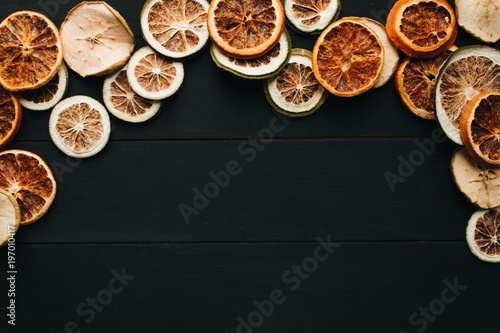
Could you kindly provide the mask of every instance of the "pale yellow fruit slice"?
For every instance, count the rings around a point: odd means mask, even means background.
[[[480,210],[474,213],[469,220],[466,232],[467,242],[472,253],[481,260],[490,263],[500,263],[500,208],[494,208],[496,209],[484,210]]]
[[[286,17],[293,28],[303,33],[318,34],[328,26],[331,22],[335,21],[340,13],[341,5],[339,0],[285,0],[284,7]]]
[[[5,246],[10,238],[14,237],[19,227],[21,219],[21,215],[19,206],[14,196],[8,192],[4,190],[0,189],[0,247]]]
[[[124,19],[119,13],[103,1],[94,1],[90,2],[84,1],[72,9],[61,26],[61,36],[64,49],[64,60],[71,69],[83,77],[90,76],[98,76],[108,74],[121,67],[128,61],[135,45],[134,36]]]
[[[490,43],[494,43],[500,40],[500,0],[455,0],[456,11],[458,23],[461,26],[470,34],[484,42]]]
[[[110,122],[108,112],[104,106],[94,99],[86,96],[73,96],[62,101],[56,105],[52,111],[49,121],[49,131],[53,142],[62,152],[71,157],[80,158],[84,158],[92,156],[98,153],[104,148],[108,141],[110,133]]]

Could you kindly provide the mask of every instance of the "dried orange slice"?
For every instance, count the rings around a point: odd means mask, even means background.
[[[171,58],[182,58],[193,55],[202,49],[209,39],[207,24],[207,14],[209,5],[207,1],[203,0],[187,0],[183,1],[173,0],[148,0],[145,4],[141,13],[141,27],[144,38],[149,45],[159,53]]]
[[[166,98],[174,94],[180,87],[184,78],[184,71],[182,63],[172,61],[159,54],[147,46],[136,51],[130,60],[127,71],[127,75],[128,81],[133,90],[139,95],[145,98],[153,100],[158,100]]]
[[[21,215],[19,205],[16,200],[14,196],[8,192],[0,188],[0,247],[5,246],[10,238],[14,237],[19,227],[21,219]]]
[[[123,17],[113,8],[103,1],[83,1],[70,10],[61,26],[61,36],[64,47],[64,60],[71,69],[83,77],[104,75],[110,73],[126,64],[135,46],[134,36]]]
[[[159,101],[155,101],[146,99],[140,96],[132,90],[128,81],[126,72],[127,66],[110,75],[105,79],[103,89],[103,99],[107,108],[113,115],[122,120],[129,122],[137,123],[146,121],[155,116],[163,104]]]
[[[457,47],[454,46],[437,56],[432,58],[416,58],[408,57],[402,62],[397,71],[395,78],[397,91],[401,100],[408,110],[418,117],[431,120],[436,119],[434,101],[434,88],[439,69]]]
[[[0,148],[2,148],[10,142],[14,137],[17,133],[20,127],[22,114],[21,110],[21,106],[18,101],[18,100],[14,94],[6,90],[0,86]]]
[[[305,33],[316,34],[320,34],[327,26],[338,18],[341,8],[341,4],[339,0],[285,0],[284,3],[285,14],[288,22],[294,30]]]
[[[460,123],[460,131],[465,145],[473,157],[480,162],[486,163],[490,165],[500,165],[500,92],[489,92],[482,93],[472,99],[465,108]]]
[[[278,41],[282,33],[284,26],[285,16],[283,6],[279,0],[213,0],[210,5],[208,15],[208,27],[210,36],[215,44],[225,53],[230,56],[237,58],[245,59],[258,57],[263,55],[273,48]]]
[[[56,105],[52,111],[49,121],[49,132],[53,142],[62,152],[69,156],[77,158],[84,158],[92,156],[98,153],[104,148],[108,141],[110,133],[110,122],[107,110],[104,106],[94,99],[86,96],[74,96],[63,100]]]
[[[453,45],[457,36],[457,27],[456,18],[452,8],[446,0],[398,0],[391,10],[387,19],[386,28],[389,36],[396,46],[409,56],[417,58],[428,58],[436,56],[443,52]]]
[[[63,49],[60,36],[57,28],[48,18],[41,14],[29,11],[21,11],[12,14],[5,19],[0,25],[0,84],[8,90],[13,91],[29,90],[38,88],[47,83],[58,71],[63,59]]]
[[[500,208],[485,210],[480,210],[474,213],[469,220],[466,232],[467,242],[470,250],[476,257],[483,261],[491,263],[500,263]]]
[[[347,97],[358,95],[372,88],[379,78],[384,66],[384,48],[377,34],[370,28],[357,20],[347,18],[332,23],[319,37],[314,47],[312,59],[312,63],[315,76],[318,81],[325,89],[338,96]]]
[[[56,194],[56,183],[51,171],[47,165],[38,155],[22,150],[7,150],[0,153],[0,189],[4,189],[15,197],[19,205],[21,214],[20,225],[28,225],[38,220],[44,215],[51,205]]]

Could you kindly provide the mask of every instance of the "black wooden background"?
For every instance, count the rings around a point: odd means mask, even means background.
[[[20,229],[16,238],[16,326],[7,325],[8,285],[5,278],[0,285],[1,301],[0,332],[246,332],[499,332],[499,266],[480,262],[470,252],[465,241],[465,226],[475,208],[457,191],[448,168],[455,145],[448,141],[435,144],[435,148],[391,190],[384,176],[388,171],[397,174],[401,160],[423,156],[415,140],[430,142],[438,124],[413,117],[399,102],[392,80],[384,87],[347,100],[330,95],[322,108],[309,118],[282,120],[267,104],[260,81],[243,80],[216,67],[207,50],[185,63],[185,80],[179,91],[165,102],[161,114],[146,124],[129,124],[112,117],[111,141],[98,156],[80,161],[66,158],[50,140],[48,129],[49,112],[23,111],[22,129],[8,148],[26,149],[40,155],[53,168],[59,187],[54,204],[41,221]],[[178,208],[181,203],[192,206],[194,188],[202,190],[211,180],[210,172],[219,173],[231,160],[240,165],[240,173],[186,224]],[[2,19],[14,11],[25,9],[45,12],[59,27],[69,9],[79,2],[71,0],[1,0]],[[369,16],[384,23],[393,0],[342,0],[342,16]],[[145,44],[140,36],[139,15],[144,1],[108,1],[123,15],[136,35],[137,49]],[[71,71],[68,95],[87,95],[101,100],[102,77],[83,79]],[[324,262],[312,261],[319,239],[335,241],[335,249]],[[293,46],[312,50],[316,37],[298,35],[291,31]],[[284,128],[264,143],[255,141],[272,123]],[[456,45],[480,43],[461,30]],[[7,250],[0,251],[0,268],[7,272]],[[304,263],[311,273],[293,273],[293,266]],[[122,286],[112,278],[124,273],[130,278]],[[269,310],[269,300],[276,297],[278,290],[282,292],[278,303]],[[463,286],[453,293],[448,284]],[[94,311],[88,302],[99,299]],[[261,315],[255,303],[265,305]],[[251,144],[261,148],[250,154]]]

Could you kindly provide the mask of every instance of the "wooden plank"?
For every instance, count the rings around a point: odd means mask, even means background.
[[[324,262],[312,260],[317,242],[297,244],[224,244],[102,245],[19,245],[16,250],[18,273],[16,279],[16,328],[7,327],[5,314],[0,322],[1,332],[62,332],[70,321],[84,332],[209,332],[250,332],[238,329],[238,318],[255,317],[255,332],[416,332],[427,322],[426,332],[496,332],[498,328],[498,287],[500,280],[496,266],[483,263],[473,257],[464,242],[398,243],[341,243]],[[106,304],[109,285],[114,276],[112,270],[135,278],[122,289],[120,283],[112,281],[112,287],[123,290],[111,295],[110,302],[98,311],[91,311],[86,299],[100,297]],[[273,312],[259,324],[255,302],[261,303],[270,299],[270,293],[277,289],[283,292]],[[303,279],[296,273],[288,273],[294,264],[300,267],[305,260],[310,273],[301,269]],[[427,310],[433,321],[425,320],[418,312],[421,307],[435,310]],[[455,297],[445,281],[462,286]],[[0,266],[5,267],[6,255],[1,255]],[[6,280],[2,279],[0,286],[7,291]],[[320,250],[319,255],[326,257],[326,251]],[[411,316],[416,323],[412,325],[408,322]],[[317,234],[325,240],[327,234]]]
[[[246,141],[178,141],[112,142],[97,156],[77,162],[67,158],[48,142],[17,144],[13,146],[40,154],[53,170],[58,181],[58,194],[52,207],[42,220],[19,231],[19,242],[94,242],[235,241],[311,241],[320,233],[331,233],[338,240],[463,240],[466,223],[474,209],[457,190],[448,168],[454,146],[449,143],[440,144],[428,158],[412,139],[380,139],[376,140],[277,140],[259,145],[263,150],[259,152]],[[211,173],[225,172],[230,161],[238,164],[239,174],[230,177],[227,187],[216,186]],[[413,171],[401,169],[401,177],[398,171],[402,160],[407,160],[411,159],[422,164]],[[218,192],[218,196],[205,200],[197,197],[197,206],[193,203],[196,188],[203,193],[208,183],[208,194]],[[181,202],[199,212],[184,218],[179,209]],[[385,176],[386,171],[401,178],[392,191]],[[222,186],[226,177],[220,176]],[[419,154],[425,159],[418,161]]]

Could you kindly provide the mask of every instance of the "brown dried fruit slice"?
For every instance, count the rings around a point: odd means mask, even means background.
[[[470,101],[464,110],[460,124],[460,129],[463,141],[465,145],[473,157],[481,163],[486,163],[490,165],[500,165],[500,93],[495,92],[489,93],[481,93]]]
[[[209,36],[207,25],[207,14],[209,5],[207,1],[203,0],[148,0],[145,4],[141,13],[141,27],[144,38],[151,47],[161,54],[171,58],[183,58],[194,54],[201,50],[208,40]]]
[[[314,47],[312,59],[313,70],[316,78],[323,87],[335,95],[345,97],[350,97],[361,94],[373,87],[379,78],[384,65],[384,48],[381,41],[372,29],[357,20],[351,19],[342,19],[331,24],[319,37]]]
[[[64,60],[71,69],[83,77],[104,75],[110,73],[126,64],[134,48],[135,42],[133,34],[123,17],[114,9],[105,2],[101,1],[83,1],[70,10],[61,26],[61,36],[64,47]]]
[[[30,224],[40,219],[44,215],[51,205],[54,199],[56,192],[56,183],[51,171],[44,161],[38,156],[30,152],[19,150],[7,150],[0,153],[0,189],[4,189],[15,197],[20,208],[21,216],[20,225],[26,225]]]
[[[457,48],[454,46],[437,56],[432,58],[416,58],[408,57],[402,62],[397,71],[395,78],[397,91],[401,100],[408,110],[417,116],[421,118],[430,120],[435,119],[434,92],[435,83],[439,70],[442,65]]]
[[[16,96],[12,93],[6,90],[0,86],[0,148],[2,148],[10,142],[14,137],[17,133],[20,127],[22,114],[21,107]]]
[[[391,10],[387,19],[386,28],[389,36],[396,46],[409,56],[417,58],[428,58],[436,56],[443,52],[454,44],[457,34],[457,25],[455,15],[452,8],[446,0],[398,0]]]
[[[468,246],[472,253],[481,260],[490,263],[500,263],[500,208],[495,209],[485,210],[479,210],[472,215],[468,223],[466,234]]]
[[[6,245],[9,239],[14,237],[19,227],[21,219],[20,207],[16,200],[14,196],[8,192],[0,188],[0,248]]]
[[[339,0],[285,0],[284,4],[285,14],[288,20],[289,24],[291,24],[293,28],[301,32],[314,34],[319,33],[326,28],[329,24],[337,19],[341,9],[341,5]]]
[[[122,120],[129,122],[137,123],[146,121],[155,116],[163,104],[159,101],[149,100],[142,97],[133,91],[128,81],[126,72],[127,70],[127,65],[125,67],[116,72],[111,74],[105,79],[103,87],[103,99],[107,108],[113,115]]]
[[[225,53],[230,56],[243,59],[254,58],[263,55],[273,48],[278,41],[282,33],[284,26],[285,16],[283,6],[279,0],[213,0],[210,5],[208,15],[208,27],[210,36],[215,44]]]
[[[5,19],[0,25],[0,84],[8,90],[13,91],[29,90],[38,88],[47,83],[58,71],[63,59],[63,49],[60,36],[57,28],[48,18],[41,14],[30,11],[21,11],[12,14]]]
[[[49,131],[53,142],[62,152],[69,156],[77,158],[84,158],[92,156],[98,153],[104,148],[108,141],[110,133],[110,122],[107,110],[104,106],[94,99],[86,96],[74,96],[63,100],[56,105],[52,111],[49,121]]]

